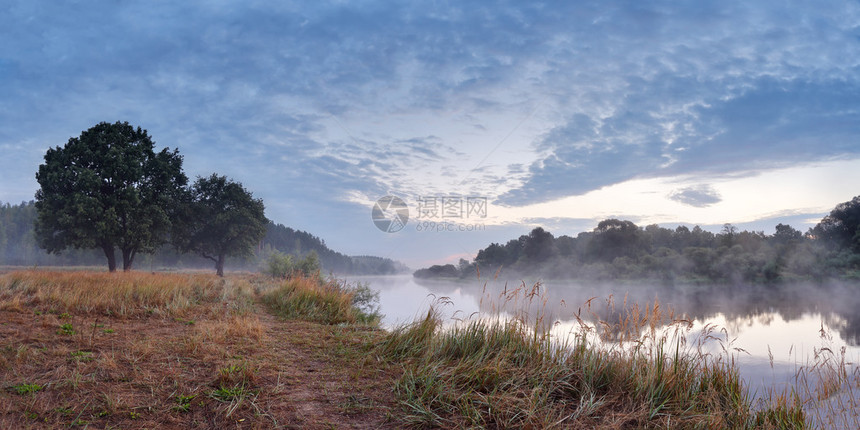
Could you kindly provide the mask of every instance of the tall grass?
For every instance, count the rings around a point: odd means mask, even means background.
[[[831,429],[860,429],[860,365],[846,361],[846,347],[835,350],[823,345],[821,348],[815,348],[813,358],[797,368],[791,394],[802,402],[810,423],[816,427]],[[831,334],[822,327],[820,332],[822,339],[829,343],[832,339]],[[776,393],[770,392],[768,397],[780,400],[787,397],[787,393]]]
[[[171,314],[199,304],[220,302],[228,293],[228,281],[206,274],[154,274],[139,272],[117,273],[89,272],[42,271],[32,270],[12,272],[0,276],[0,304],[7,309],[19,308],[23,306],[48,308],[60,312],[76,312],[110,314],[123,316],[142,313],[164,312]]]
[[[579,328],[563,338],[553,334],[553,328],[540,313],[522,313],[506,319],[472,319],[445,329],[437,311],[432,308],[424,318],[412,324],[394,329],[377,348],[377,354],[391,361],[402,363],[404,372],[394,388],[405,413],[400,418],[403,424],[416,427],[567,428],[804,428],[804,413],[794,397],[781,403],[755,408],[730,355],[711,355],[701,345],[688,345],[680,334],[690,322],[682,319],[667,322],[669,330],[657,330],[667,319],[656,303],[643,310],[633,305],[615,313],[617,321],[600,320],[590,323],[581,318]],[[513,294],[505,292],[505,300],[528,298],[529,302],[546,303],[533,286]],[[521,303],[524,309],[530,309],[529,303]]]
[[[262,301],[276,314],[284,318],[293,319],[302,319],[325,324],[360,323],[376,324],[380,317],[375,307],[368,307],[369,302],[377,299],[376,295],[364,285],[353,286],[333,280],[325,280],[315,276],[307,277],[298,275],[280,282],[278,286],[262,295]]]

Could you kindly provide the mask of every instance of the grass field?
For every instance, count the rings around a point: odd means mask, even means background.
[[[235,275],[224,278],[200,274],[171,274],[28,271],[0,274],[0,428],[322,428],[341,427],[343,422],[354,428],[390,427],[389,413],[396,405],[390,394],[394,368],[368,360],[368,349],[385,335],[375,327],[361,324],[332,324],[314,313],[317,306],[338,322],[355,322],[358,316],[350,305],[350,292],[342,286],[309,279],[282,281],[255,275]],[[338,309],[321,299],[317,304],[304,298],[295,308],[313,313],[313,318],[281,317],[282,311],[264,304],[269,301],[291,302],[283,297],[305,290],[339,296]]]

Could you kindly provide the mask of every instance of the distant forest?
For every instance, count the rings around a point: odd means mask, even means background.
[[[547,279],[563,279],[576,278],[600,280],[645,279],[671,283],[767,283],[796,280],[820,280],[828,278],[860,279],[860,195],[851,201],[840,204],[816,226],[805,233],[785,224],[778,224],[773,234],[768,235],[761,231],[740,231],[732,224],[725,224],[720,232],[715,234],[698,227],[679,226],[673,229],[661,227],[656,224],[640,227],[630,221],[609,219],[600,222],[592,231],[580,233],[575,237],[564,235],[557,237],[540,227],[505,244],[493,243],[478,252],[473,261],[461,259],[458,265],[437,265],[414,272],[416,278],[466,278],[478,276],[492,277],[499,273],[509,276],[540,276]]]
[[[317,254],[324,273],[364,275],[378,275],[402,273],[409,269],[403,264],[386,258],[367,256],[348,256],[328,248],[323,240],[309,233],[297,230],[269,221],[266,233],[252,257],[243,260],[237,259],[229,263],[230,269],[257,270],[264,260],[275,251],[302,257],[312,252]],[[0,204],[0,266],[104,266],[105,254],[99,249],[70,249],[58,255],[50,254],[39,248],[34,237],[34,222],[36,218],[35,202],[31,201],[16,205]],[[142,270],[154,270],[200,268],[211,269],[212,262],[196,255],[178,253],[167,245],[151,255],[143,255],[136,263],[136,268]]]

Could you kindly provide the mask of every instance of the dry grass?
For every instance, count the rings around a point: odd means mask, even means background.
[[[502,293],[499,308],[510,309],[510,302],[522,311],[508,318],[467,320],[446,329],[433,308],[423,320],[395,330],[377,349],[379,355],[403,366],[403,374],[395,388],[404,413],[398,417],[403,425],[413,427],[474,428],[804,428],[804,412],[794,400],[757,409],[742,383],[729,351],[731,345],[722,345],[726,354],[710,354],[703,343],[688,346],[684,335],[691,322],[660,309],[659,302],[644,308],[633,305],[617,308],[610,298],[603,309],[596,309],[597,303],[588,302],[578,316],[580,326],[561,336],[540,311],[546,303],[538,285]],[[709,326],[700,342],[720,342]]]
[[[171,274],[26,271],[0,274],[0,428],[329,428],[335,424],[350,428],[376,428],[386,425],[390,380],[384,366],[366,361],[366,349],[382,332],[368,327],[335,326],[299,321],[312,318],[297,314],[298,321],[283,321],[264,311],[260,297],[281,285],[263,276],[235,275],[222,279],[206,274]]]
[[[816,422],[835,428],[856,427],[856,420],[833,418],[839,410],[856,409],[857,374],[846,371],[844,353],[821,349],[817,362],[798,372],[799,390],[771,395],[755,408],[731,361],[731,344],[724,343],[713,325],[705,329],[700,342],[720,342],[723,354],[709,354],[703,343],[686,345],[683,335],[691,323],[655,303],[645,307],[594,301],[583,307],[578,325],[566,338],[558,335],[559,328],[540,311],[546,303],[538,286],[506,291],[500,301],[522,310],[512,319],[470,320],[445,330],[437,313],[386,334],[370,326],[341,323],[362,322],[361,312],[354,309],[355,290],[309,277],[280,281],[253,275],[237,275],[222,279],[202,274],[163,274],[23,271],[0,275],[0,428],[332,428],[429,427],[456,428],[800,428]]]
[[[227,281],[213,275],[195,274],[153,274],[137,272],[119,273],[89,272],[69,272],[32,270],[0,274],[0,302],[5,310],[17,310],[32,308],[56,312],[128,316],[143,313],[176,313],[197,305],[221,302],[227,289]]]
[[[324,280],[315,276],[307,277],[299,276],[281,281],[277,288],[268,291],[263,294],[263,301],[270,309],[274,313],[284,318],[301,318],[325,324],[360,323],[369,323],[374,326],[378,321],[379,315],[375,313],[368,313],[356,306],[355,300],[366,287],[359,284],[355,287],[332,280]]]
[[[785,402],[787,398],[795,399],[802,404],[811,425],[822,428],[837,429],[860,428],[860,364],[847,362],[845,346],[836,351],[826,346],[815,350],[812,360],[799,367],[795,374],[795,383],[789,392],[777,393],[769,393],[769,398],[776,402]],[[831,334],[822,327],[820,334],[825,341],[832,342]]]

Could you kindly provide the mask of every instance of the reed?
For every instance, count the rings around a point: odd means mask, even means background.
[[[534,311],[547,303],[536,286],[502,293],[501,299],[527,310],[510,318],[472,318],[447,327],[434,306],[422,320],[394,329],[376,348],[377,355],[403,367],[403,373],[394,389],[402,408],[401,424],[412,427],[567,428],[804,428],[805,422],[802,408],[790,397],[781,404],[757,408],[741,380],[730,354],[710,354],[704,343],[720,341],[710,326],[697,344],[687,344],[685,333],[691,322],[663,310],[658,302],[643,308],[633,305],[617,308],[610,297],[602,314],[611,316],[611,321],[579,317],[578,327],[563,335],[543,313]],[[588,302],[585,313],[598,316],[597,304]]]

